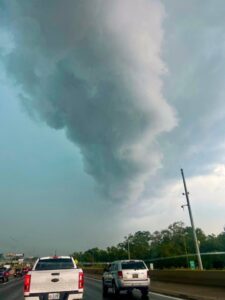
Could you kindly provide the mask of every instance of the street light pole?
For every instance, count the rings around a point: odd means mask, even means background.
[[[198,261],[198,265],[200,270],[203,270],[203,267],[200,253],[199,249],[199,245],[198,242],[193,218],[191,208],[189,197],[189,193],[188,193],[185,179],[183,169],[181,169],[181,173],[183,181],[184,188],[185,192],[184,195],[186,196],[187,204],[186,204],[188,208],[191,224],[192,227],[194,240],[196,251]]]
[[[187,249],[186,238],[185,239],[186,235],[184,234],[181,236],[183,237],[185,252],[186,258],[187,268],[189,268],[189,264],[188,257]]]
[[[128,258],[130,261],[130,246],[129,237],[128,240]]]

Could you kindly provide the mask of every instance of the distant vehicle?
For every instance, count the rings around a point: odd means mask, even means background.
[[[23,276],[23,272],[22,269],[16,268],[14,273],[14,277],[22,277]]]
[[[22,274],[24,275],[27,274],[30,270],[30,268],[26,267],[25,266],[22,270]]]
[[[11,268],[11,265],[9,264],[5,264],[3,267],[8,270],[12,269]]]
[[[103,296],[107,296],[109,287],[110,287],[115,295],[119,295],[120,291],[126,291],[129,293],[131,293],[133,289],[139,289],[142,294],[142,298],[148,299],[150,281],[148,268],[142,260],[119,260],[121,261],[116,261],[109,265],[104,271],[102,279],[103,291]]]
[[[78,269],[75,263],[73,258],[68,256],[56,256],[52,257],[43,257],[38,259],[35,264],[32,270],[27,273],[24,277],[24,296],[26,300],[39,300],[43,299],[50,300],[62,299],[67,300],[83,299],[84,279],[83,273],[82,269]]]
[[[9,274],[8,270],[4,267],[0,267],[0,281],[4,283],[4,282],[8,282],[9,280]]]

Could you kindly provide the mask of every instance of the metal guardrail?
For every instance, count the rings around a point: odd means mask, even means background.
[[[196,255],[196,253],[188,253],[190,254],[176,255],[178,256],[162,257],[156,258],[144,259],[144,261],[148,262],[152,262],[165,260],[178,258],[195,257]],[[218,255],[225,255],[225,251],[216,251],[214,252],[206,252],[201,253],[201,256]],[[111,262],[79,262],[80,264],[85,265],[101,265],[108,264]]]
[[[179,255],[175,256],[165,257],[150,259],[146,259],[145,261],[151,262],[164,260],[178,258],[193,257],[197,256],[196,255],[196,253],[190,253],[192,254],[187,254]],[[201,256],[214,255],[225,255],[225,252],[209,252],[205,253],[201,253]]]

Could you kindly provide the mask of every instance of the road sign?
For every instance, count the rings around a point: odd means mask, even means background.
[[[190,268],[193,270],[195,270],[195,261],[190,260],[192,261],[188,262],[190,263]]]

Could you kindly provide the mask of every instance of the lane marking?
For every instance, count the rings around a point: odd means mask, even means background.
[[[180,300],[184,300],[184,299],[171,296],[166,295],[153,292],[149,292],[150,296],[151,295],[159,296],[163,298],[169,299],[173,300],[172,299]]]
[[[0,288],[5,286],[11,283],[19,281],[19,279],[15,278],[13,278],[8,281],[0,284]]]
[[[183,300],[184,299],[175,297],[162,294],[153,292],[149,292],[149,295],[153,295],[162,297],[162,298],[174,300],[173,299],[179,300]],[[90,279],[97,282],[101,282],[103,280],[94,278],[86,276],[85,277],[85,278]]]
[[[101,282],[103,280],[99,279],[98,279],[90,277],[85,276],[84,278],[90,279],[94,281]]]
[[[1,285],[7,285],[10,281],[11,283],[10,279],[9,281],[1,283]]]

